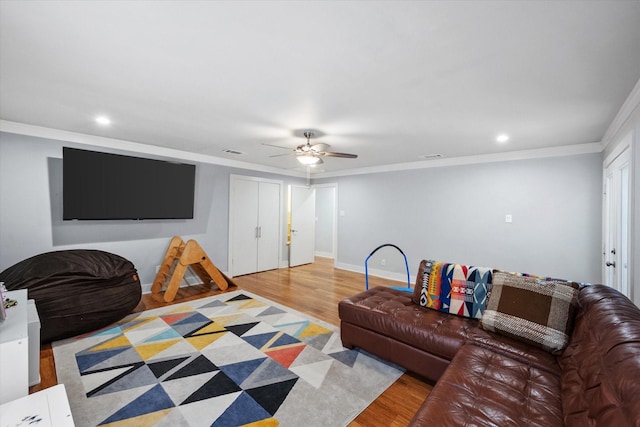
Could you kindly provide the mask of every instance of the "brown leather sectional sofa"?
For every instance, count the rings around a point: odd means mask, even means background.
[[[383,287],[374,288],[341,301],[339,307],[342,343],[349,348],[358,347],[436,382],[435,386],[411,422],[411,426],[640,426],[640,309],[619,292],[602,285],[589,285],[580,289],[574,327],[568,347],[558,356],[523,342],[486,331],[479,327],[478,321],[418,306],[420,283],[414,294]],[[423,262],[417,277],[422,278]]]

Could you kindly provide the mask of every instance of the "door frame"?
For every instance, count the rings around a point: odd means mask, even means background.
[[[250,181],[271,183],[279,185],[279,193],[280,200],[278,214],[278,250],[279,268],[282,268],[282,242],[283,238],[282,234],[284,191],[283,193],[284,182],[281,180],[277,180],[259,177],[234,174],[229,174],[229,181],[228,208],[228,265],[229,275],[233,278],[233,270],[232,266],[233,254],[233,240],[232,238],[235,225],[232,198],[232,191],[234,183],[239,180],[246,180]]]
[[[332,240],[332,256],[334,261],[334,265],[336,264],[338,255],[338,236],[337,232],[338,212],[338,182],[332,183],[315,184],[310,187],[315,188],[334,188],[333,212],[332,210],[333,219]]]
[[[628,218],[626,251],[628,260],[627,267],[627,295],[633,302],[634,294],[634,247],[633,243],[634,229],[633,219],[634,203],[634,181],[633,132],[629,132],[603,161],[602,178],[603,199],[602,200],[602,230],[601,275],[603,284],[607,283],[607,268],[605,264],[607,261],[607,256],[608,232],[609,226],[608,222],[609,216],[608,205],[609,195],[606,194],[607,174],[609,167],[623,155],[628,155],[628,166],[629,170],[628,187],[628,207],[627,218]],[[616,229],[619,230],[621,226],[616,222]],[[620,270],[616,270],[617,275]]]
[[[313,190],[314,218],[312,222],[311,222],[313,230],[312,235],[313,243],[312,252],[312,264],[315,257],[315,233],[316,229],[315,225],[315,217],[316,189],[312,186],[290,184],[287,189],[288,195],[288,199],[287,203],[288,209],[287,233],[288,247],[288,265],[290,269],[292,266],[291,262],[292,246],[293,242],[292,237],[293,215],[294,217],[293,208],[293,193],[294,189],[304,189],[309,191]]]

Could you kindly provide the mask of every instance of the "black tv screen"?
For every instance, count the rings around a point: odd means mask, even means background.
[[[63,220],[183,219],[192,219],[194,210],[195,172],[195,165],[156,160],[63,147]]]

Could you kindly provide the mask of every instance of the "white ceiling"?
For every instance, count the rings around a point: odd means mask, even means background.
[[[298,167],[294,156],[268,157],[287,152],[263,143],[294,147],[305,142],[298,134],[311,128],[324,135],[315,141],[331,144],[331,150],[359,154],[358,159],[327,158],[318,169],[329,173],[351,169],[420,161],[420,156],[435,153],[455,157],[599,142],[640,76],[640,1],[390,1],[363,2],[223,1],[1,1],[0,6],[0,119],[10,121],[130,141],[285,169]],[[108,127],[100,127],[93,119],[103,113],[114,122]],[[498,144],[494,138],[503,131],[512,137],[507,144]],[[225,148],[247,153],[239,156],[222,152]]]

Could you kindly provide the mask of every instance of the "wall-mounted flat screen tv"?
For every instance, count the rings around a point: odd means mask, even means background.
[[[66,147],[63,147],[63,220],[69,220],[192,219],[194,214],[195,165],[98,152]]]

